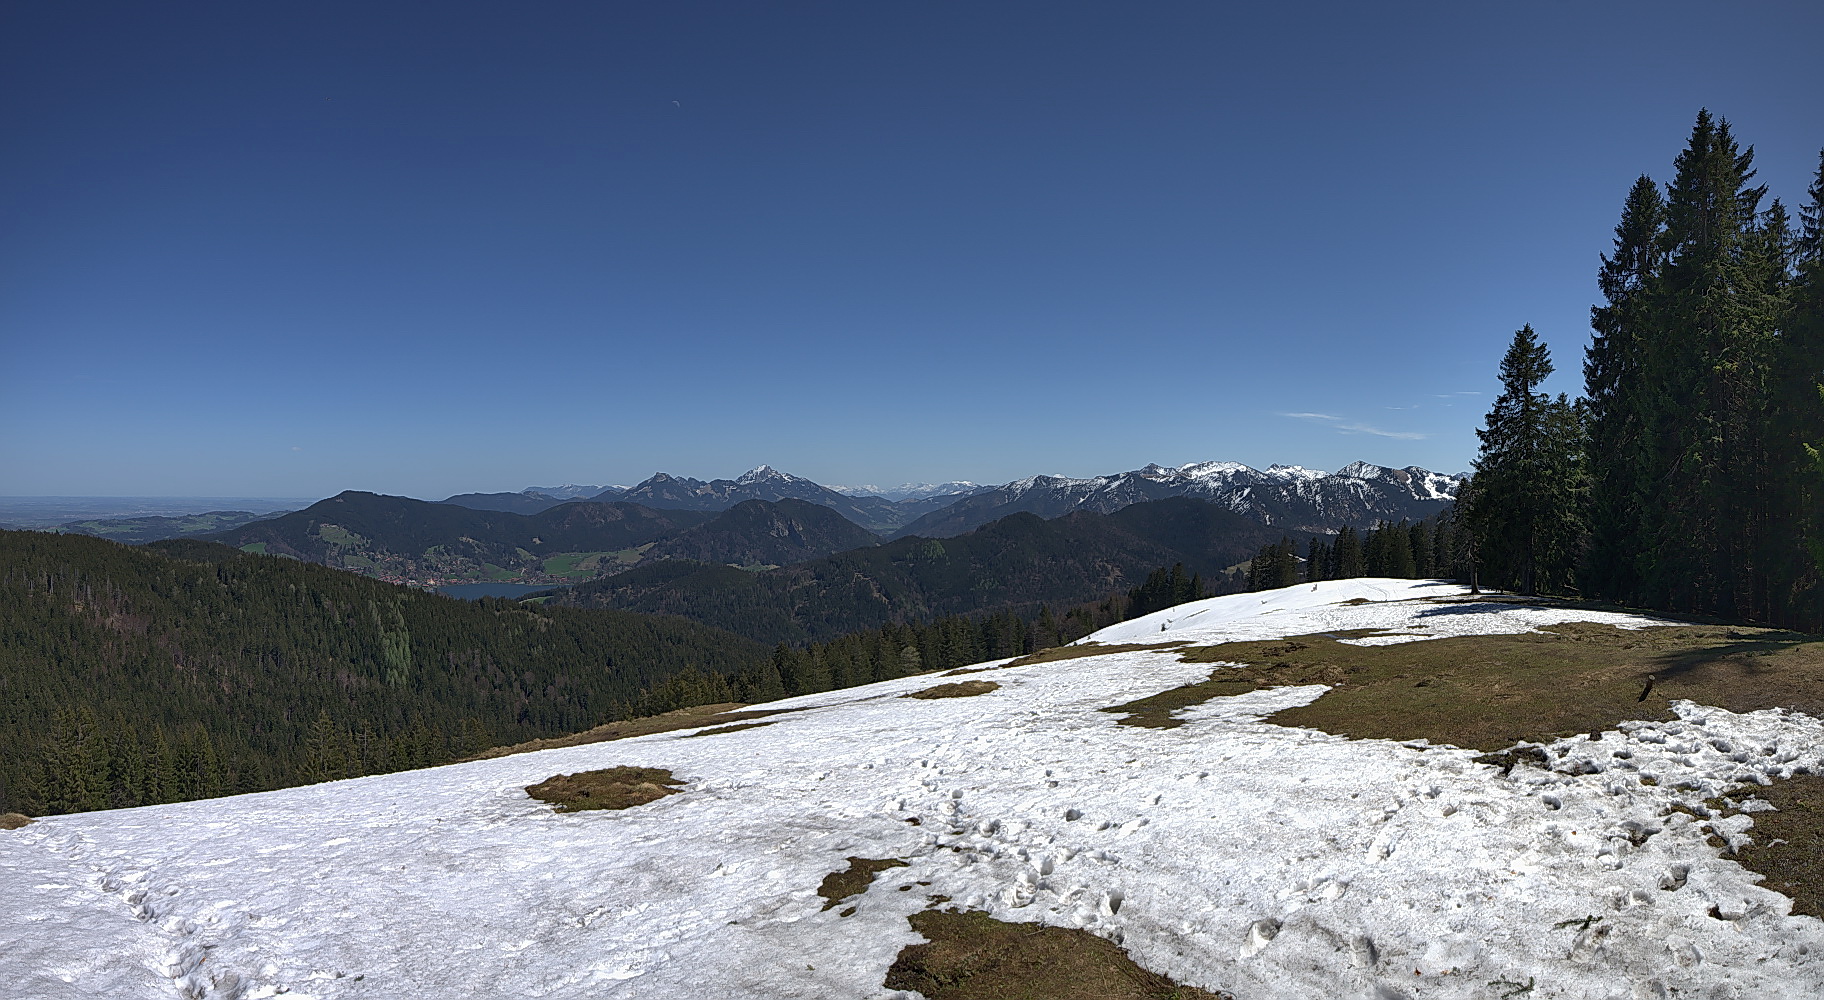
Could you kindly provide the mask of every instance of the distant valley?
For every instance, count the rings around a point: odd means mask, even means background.
[[[125,518],[90,519],[65,522],[56,527],[58,532],[90,535],[130,544],[143,544],[155,541],[191,537],[233,529],[255,521],[282,516],[286,511],[259,513],[247,511],[210,511],[205,513],[170,516],[154,515]]]
[[[663,611],[726,625],[723,607],[766,607],[768,636],[802,639],[926,614],[964,613],[1094,597],[1134,586],[1149,569],[1179,561],[1200,572],[1219,573],[1283,536],[1297,539],[1435,515],[1452,504],[1460,479],[1415,467],[1396,469],[1357,462],[1331,474],[1287,465],[1258,470],[1236,463],[1210,462],[1084,478],[1037,476],[995,487],[968,482],[830,487],[764,465],[732,479],[703,480],[660,473],[630,487],[568,484],[510,492],[457,494],[439,502],[350,491],[287,513],[221,509],[199,513],[123,498],[137,516],[83,518],[45,526],[135,544],[174,538],[204,538],[248,551],[295,558],[422,588],[482,583],[545,586],[590,584],[558,599],[591,606]],[[1106,516],[1177,499],[1228,514],[1219,531],[1207,526],[1167,537],[1133,527],[1161,515]],[[40,498],[36,516],[79,510],[107,511],[108,498]],[[951,568],[941,574],[913,557],[939,539]],[[820,624],[792,607],[812,598],[825,610]],[[1047,563],[1048,585],[1026,584],[1038,563]],[[853,597],[826,594],[843,573]],[[1017,514],[1028,519],[984,534],[974,535]]]
[[[1059,610],[1133,588],[1154,568],[1180,564],[1211,582],[1283,535],[1279,529],[1208,503],[1181,497],[1127,506],[1111,515],[1079,510],[1051,520],[1026,512],[1016,513],[966,533],[941,540],[908,536],[881,545],[855,548],[755,574],[708,561],[665,560],[578,585],[553,598],[551,604],[675,615],[765,641],[800,643],[887,624],[996,611],[1031,616],[1045,604]],[[1302,545],[1309,533],[1293,532],[1292,539]]]

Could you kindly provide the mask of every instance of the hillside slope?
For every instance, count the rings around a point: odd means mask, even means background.
[[[975,696],[906,700],[940,679],[913,677],[756,707],[781,713],[717,732],[690,730],[232,799],[46,819],[0,836],[0,934],[8,943],[9,985],[19,996],[371,997],[524,996],[694,1000],[707,996],[900,998],[932,914],[963,910],[985,927],[1084,929],[1177,984],[1248,999],[1733,996],[1796,1000],[1824,993],[1824,928],[1705,838],[1744,842],[1777,816],[1752,803],[1824,767],[1824,725],[1781,710],[1735,713],[1681,701],[1645,720],[1554,741],[1503,768],[1446,745],[1347,737],[1270,720],[1329,697],[1329,684],[1268,685],[1178,708],[1171,729],[1129,723],[1124,708],[1199,681],[1220,665],[1184,661],[1183,648],[1080,648],[1080,658],[982,664]],[[1170,638],[1208,646],[1325,633],[1362,648],[1488,633],[1523,637],[1582,621],[1585,629],[1650,629],[1662,621],[1563,607],[1463,601],[1456,586],[1361,579],[1211,600],[1117,627],[1098,639]],[[675,793],[618,811],[555,813],[524,789],[554,775],[625,766],[652,769]],[[950,996],[973,999],[974,968],[949,971]],[[1726,795],[1748,810],[1723,817],[1714,807]],[[1054,965],[1029,965],[1027,977],[1054,976]]]
[[[567,502],[567,498],[535,493],[521,492],[516,493],[505,492],[501,493],[473,493],[453,495],[439,502],[463,507],[470,509],[506,512],[527,515],[535,514]],[[596,497],[605,502],[611,498]]]
[[[1003,609],[1034,612],[1042,602],[1059,607],[1100,599],[1138,584],[1152,569],[1181,562],[1193,571],[1213,575],[1252,556],[1259,547],[1280,538],[1280,531],[1202,501],[1178,499],[1132,506],[1108,515],[1080,512],[1048,521],[1029,513],[1018,514],[960,536],[939,540],[908,537],[756,574],[691,562],[660,562],[579,585],[555,599],[555,603],[678,615],[770,642],[818,639],[890,622]]]
[[[489,579],[509,579],[540,583],[593,575],[603,559],[622,558],[629,564],[638,558],[631,550],[713,518],[713,513],[677,510],[660,511],[632,503],[567,502],[527,515],[348,490],[290,514],[204,537],[240,548],[306,560],[399,582],[434,583]]]
[[[640,556],[644,562],[680,559],[748,567],[769,568],[827,556],[839,552],[878,545],[879,537],[829,508],[816,503],[788,498],[773,502],[750,500],[737,504],[708,521],[658,542]]]
[[[677,619],[461,601],[293,560],[245,554],[224,546],[183,539],[133,547],[83,536],[0,531],[0,808],[0,812],[81,809],[291,785],[330,771],[363,773],[450,759],[491,744],[575,731],[626,713],[643,691],[687,670],[735,671],[764,660],[765,648],[734,635]],[[321,715],[335,731],[318,731]],[[327,759],[349,752],[357,761]]]

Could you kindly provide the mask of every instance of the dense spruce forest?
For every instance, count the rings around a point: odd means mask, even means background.
[[[165,541],[138,548],[78,535],[0,531],[0,732],[0,809],[36,814],[174,801],[445,762],[488,746],[574,731],[649,710],[645,694],[681,672],[718,676],[767,662],[767,647],[732,634],[674,618],[452,599],[294,560],[249,554],[201,541]]]
[[[1025,653],[1073,640],[1128,616],[1137,591],[1053,612],[1048,604],[1026,618],[1010,611],[886,625],[795,648],[781,644],[771,652],[750,639],[676,618],[492,600],[460,601],[297,560],[246,553],[213,543],[178,539],[134,547],[83,536],[11,531],[0,533],[0,727],[0,810],[38,815],[189,800],[452,762],[488,747],[574,732],[608,722],[697,705],[813,693]]]
[[[1575,401],[1537,391],[1554,366],[1530,326],[1517,331],[1501,366],[1502,394],[1487,417],[1473,479],[1459,501],[1481,582],[1526,593],[1576,593],[1641,607],[1824,631],[1824,391],[1824,152],[1796,226],[1783,203],[1754,182],[1753,149],[1740,146],[1728,123],[1701,112],[1664,188],[1642,175],[1627,194],[1611,253],[1603,257],[1597,280],[1605,301],[1592,309],[1593,338],[1584,362],[1586,397]]]
[[[1267,590],[1322,580],[1370,577],[1429,579],[1458,579],[1466,577],[1471,553],[1470,538],[1460,519],[1447,512],[1415,522],[1384,523],[1361,533],[1346,525],[1329,540],[1313,535],[1301,556],[1296,542],[1289,537],[1262,548],[1248,564],[1244,580],[1238,572],[1222,590]]]

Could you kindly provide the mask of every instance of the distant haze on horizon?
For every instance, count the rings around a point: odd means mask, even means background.
[[[1013,480],[1041,472],[1085,476],[1212,459],[1336,470],[1352,461],[1464,471],[1511,331],[1530,322],[1554,351],[1551,391],[1578,394],[1597,266],[1635,176],[1667,180],[1698,108],[1708,106],[1756,148],[1759,180],[1796,212],[1824,144],[1824,5],[1797,2],[1316,5],[1261,10],[1179,1],[1145,5],[961,4],[438,5],[328,2],[299,7],[179,2],[159,5],[18,7],[0,44],[0,124],[10,139],[0,244],[0,495],[324,497],[349,488],[426,498],[574,482],[634,484],[655,472],[728,479],[762,463],[827,484]]]

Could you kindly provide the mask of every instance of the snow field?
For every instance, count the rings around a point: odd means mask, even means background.
[[[1550,769],[1522,762],[1506,778],[1460,749],[1341,737],[1262,722],[1272,712],[1321,697],[1321,685],[1261,690],[1188,708],[1178,729],[1123,727],[1104,708],[1207,677],[1211,664],[1181,664],[1170,650],[1116,653],[971,674],[1003,686],[982,696],[921,702],[897,696],[938,683],[929,675],[790,700],[772,725],[699,739],[673,733],[227,799],[45,819],[0,838],[1,997],[314,998],[373,997],[900,997],[880,984],[899,949],[918,940],[904,918],[941,896],[1002,919],[1081,927],[1121,943],[1143,967],[1239,997],[1490,998],[1490,982],[1536,983],[1530,998],[1814,997],[1824,993],[1824,921],[1788,915],[1788,902],[1707,845],[1698,818],[1672,809],[1824,767],[1824,724],[1802,715],[1677,705],[1678,721],[1643,723],[1546,747]],[[1201,602],[1103,630],[1096,642],[1230,641],[1345,629],[1388,628],[1410,637],[1518,632],[1565,619],[1648,626],[1651,619],[1495,604],[1443,605],[1417,598],[1461,595],[1461,587],[1405,581],[1341,581]],[[552,774],[625,764],[664,767],[688,782],[684,793],[623,812],[553,813],[521,789]],[[909,861],[827,912],[815,888],[851,855]],[[1717,822],[1729,838],[1750,832],[1751,814]]]

